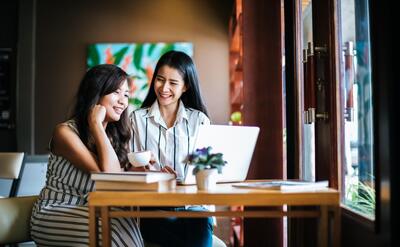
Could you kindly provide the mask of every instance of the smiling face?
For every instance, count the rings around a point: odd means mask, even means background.
[[[119,121],[122,113],[125,111],[128,105],[129,91],[128,84],[127,80],[124,80],[121,84],[119,88],[113,92],[109,94],[105,95],[101,97],[98,103],[106,108],[106,114],[105,121],[108,122]]]
[[[154,82],[154,90],[160,107],[178,107],[178,102],[182,95],[187,89],[184,81],[181,75],[178,70],[168,66],[164,65],[159,69]]]

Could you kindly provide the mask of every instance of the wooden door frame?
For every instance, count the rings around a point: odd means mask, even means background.
[[[342,108],[340,103],[342,95],[339,85],[340,67],[338,55],[340,47],[338,45],[339,23],[337,1],[333,0],[313,1],[313,41],[314,47],[326,47],[328,52],[325,57],[326,61],[325,90],[324,95],[321,91],[317,97],[317,113],[328,112],[328,121],[318,120],[315,124],[316,133],[315,152],[316,180],[329,180],[332,188],[340,188],[340,169],[342,162],[343,147],[341,143],[344,139],[341,135],[344,126],[341,116]],[[303,166],[301,154],[304,150],[303,140],[304,108],[303,54],[302,19],[302,0],[285,0],[285,32],[286,44],[285,49],[286,61],[286,90],[288,101],[292,104],[287,104],[288,126],[288,150],[295,150],[296,157],[291,158],[288,155],[288,177],[301,178]],[[289,220],[288,239],[289,246],[315,246],[311,243],[316,243],[313,234],[316,229],[316,225],[314,221],[299,219]],[[322,21],[321,16],[325,17]]]
[[[260,133],[248,175],[248,179],[265,178],[283,178],[285,166],[284,162],[283,127],[283,109],[282,58],[282,32],[281,25],[282,17],[280,0],[270,1],[245,1],[243,3],[243,82],[244,86],[243,119],[243,125],[255,125],[260,127]],[[283,246],[283,219],[246,219],[244,221],[244,246]],[[263,235],[258,234],[260,229],[273,238],[267,238]]]
[[[301,178],[303,163],[303,151],[304,147],[303,138],[303,129],[304,117],[303,112],[304,106],[302,94],[304,94],[303,83],[303,76],[302,53],[301,46],[302,42],[301,27],[301,4],[300,0],[284,0],[285,44],[285,72],[286,94],[286,117],[287,123],[286,127],[287,163],[287,179],[297,179]]]
[[[340,190],[340,168],[343,163],[344,138],[343,137],[344,130],[343,113],[343,107],[341,104],[343,97],[342,89],[340,91],[340,60],[339,56],[341,48],[339,42],[339,35],[340,19],[338,13],[338,0],[321,0],[312,2],[313,30],[313,39],[314,47],[327,47],[327,56],[326,56],[324,85],[325,91],[317,91],[317,105],[316,114],[325,112],[329,115],[327,120],[317,120],[315,126],[315,152],[316,180],[329,180],[331,188],[335,188]]]

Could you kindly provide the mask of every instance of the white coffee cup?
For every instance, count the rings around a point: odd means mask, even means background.
[[[148,165],[150,161],[151,157],[151,151],[141,151],[139,152],[132,152],[128,153],[128,159],[131,164],[135,167],[142,167]]]

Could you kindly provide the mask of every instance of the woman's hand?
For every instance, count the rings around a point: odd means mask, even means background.
[[[147,165],[138,167],[135,167],[133,166],[128,169],[128,171],[157,171],[157,170],[154,165],[150,164]]]
[[[156,166],[155,168],[156,160],[155,156],[152,151],[151,153],[151,156],[148,164],[144,166],[136,167],[133,166],[128,169],[128,171],[144,171],[142,172],[151,171],[157,171]],[[177,174],[174,169],[169,166],[161,166],[160,164],[161,169],[158,171],[173,174],[177,177]]]
[[[160,171],[172,174],[174,174],[176,179],[177,175],[177,174],[175,170],[169,166],[166,166],[160,169],[162,170]]]
[[[148,165],[140,167],[132,167],[127,170],[130,171],[155,171],[157,170],[154,165],[156,162],[155,158],[153,154],[154,153],[152,153],[150,161]],[[177,174],[175,170],[169,166],[163,166],[165,167],[161,167],[160,171],[163,172],[173,174],[177,177]]]
[[[159,166],[161,167],[160,171],[163,172],[170,173],[175,175],[176,178],[177,176],[177,174],[175,170],[169,166],[163,166],[165,167]],[[154,168],[154,166],[153,166],[156,162],[155,156],[154,156],[153,152],[151,152],[151,156],[149,164],[149,169]]]
[[[154,165],[156,163],[156,159],[152,151],[150,151],[151,155],[149,163],[149,165]]]
[[[106,126],[105,119],[106,121],[106,108],[99,104],[92,106],[89,112],[87,118],[90,133],[94,140],[97,152],[97,159],[98,165],[101,171],[108,172],[120,172],[121,170],[120,164],[116,153],[105,130]]]
[[[94,106],[93,106],[89,113],[88,120],[89,127],[92,129],[100,125],[102,126],[106,116],[106,108],[103,106],[98,104]]]
[[[150,171],[155,171],[155,167],[152,165],[150,164],[145,166],[139,167],[132,167],[128,170],[131,171],[145,171],[143,172]],[[170,167],[168,166],[164,166],[166,167],[161,168],[160,172],[163,172],[173,174],[177,177],[177,173]]]

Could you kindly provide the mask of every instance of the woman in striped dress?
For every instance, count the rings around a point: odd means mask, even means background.
[[[89,70],[85,75],[80,85],[77,96],[77,102],[71,120],[56,126],[50,145],[50,155],[48,166],[46,183],[33,209],[31,220],[31,234],[34,241],[40,246],[88,246],[88,193],[94,190],[94,183],[90,178],[90,172],[97,172],[102,171],[107,172],[122,171],[128,164],[127,157],[131,133],[126,109],[128,105],[128,76],[123,70],[113,65],[98,65]],[[143,246],[143,241],[135,220],[131,218],[111,219],[112,246]]]

